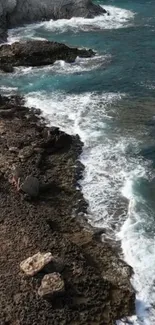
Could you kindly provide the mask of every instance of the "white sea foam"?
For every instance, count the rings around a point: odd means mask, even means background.
[[[66,32],[70,30],[74,32],[78,32],[80,30],[85,31],[89,31],[93,29],[116,29],[126,27],[130,25],[131,24],[131,20],[134,16],[134,13],[128,10],[123,9],[112,6],[104,6],[104,7],[109,13],[109,15],[105,14],[105,15],[98,16],[92,19],[87,19],[78,17],[74,17],[69,20],[65,19],[60,20],[56,21],[51,20],[51,21],[43,23],[43,27],[47,30],[49,30],[53,32],[60,32],[58,33]]]
[[[18,89],[17,87],[10,87],[4,86],[0,86],[0,94],[8,95],[17,93]]]
[[[85,197],[89,202],[90,208],[88,212],[91,223],[103,227],[108,227],[112,236],[112,227],[117,228],[117,222],[119,227],[123,223],[124,209],[124,201],[122,204],[121,187],[133,168],[136,164],[137,160],[133,158],[131,162],[127,160],[125,150],[128,145],[137,145],[132,137],[124,138],[115,134],[108,136],[110,125],[113,118],[110,114],[108,107],[113,103],[120,100],[124,94],[102,93],[101,95],[94,93],[76,94],[68,95],[60,92],[48,95],[45,93],[32,93],[27,96],[27,102],[28,106],[40,107],[48,118],[54,125],[58,125],[66,131],[72,133],[78,133],[85,144],[85,148],[81,159],[86,168],[84,178],[82,182],[82,186]]]
[[[41,40],[45,40],[45,39],[36,35],[35,34],[35,30],[39,28],[42,24],[40,23],[36,23],[38,24],[33,24],[27,25],[23,27],[13,28],[15,29],[9,29],[8,32],[8,43],[10,44],[14,42],[18,42],[22,40],[30,39]]]
[[[68,20],[66,19],[61,19],[56,21],[52,20],[45,22],[33,24],[18,28],[9,30],[9,34],[8,41],[10,43],[24,39],[39,39],[44,40],[44,38],[39,36],[39,30],[45,31],[49,31],[55,33],[63,33],[69,31],[75,32],[84,31],[90,31],[96,29],[115,29],[124,28],[129,26],[133,23],[134,13],[131,11],[119,8],[112,6],[103,6],[108,11],[110,15],[105,14],[91,19],[88,19],[80,17],[74,17]]]
[[[145,228],[150,226],[154,224],[154,212],[151,208],[147,206],[145,201],[134,194],[133,189],[134,181],[131,177],[131,179],[127,181],[123,189],[123,194],[129,198],[130,202],[128,212],[128,217],[123,226],[119,234],[118,233],[118,237],[122,242],[122,248],[127,261],[133,268],[135,273],[132,279],[132,283],[137,293],[137,301],[136,305],[138,320],[132,324],[154,325],[155,321],[155,310],[154,306],[155,302],[155,258],[154,260],[155,252],[155,244],[154,235],[151,239],[151,231],[149,237],[145,231]]]
[[[44,74],[44,73],[63,74],[75,74],[83,72],[85,72],[97,69],[102,66],[102,69],[109,63],[111,59],[111,55],[95,55],[94,57],[90,58],[83,58],[77,57],[77,59],[72,63],[68,63],[62,60],[56,61],[54,64],[42,67],[17,67],[15,70],[16,77],[17,76],[25,74],[36,74],[36,75],[41,72]]]
[[[136,138],[118,134],[116,128],[112,134],[113,113],[111,115],[113,105],[121,100],[124,95],[122,94],[105,93],[99,94],[95,93],[75,94],[55,93],[49,94],[43,93],[29,93],[26,98],[28,106],[40,107],[51,123],[60,127],[66,131],[72,134],[78,133],[85,144],[81,159],[85,166],[84,178],[81,183],[84,195],[89,202],[89,207],[88,216],[91,223],[99,227],[105,227],[107,230],[107,236],[118,239],[122,241],[122,248],[127,262],[133,267],[135,274],[132,281],[137,293],[137,300],[136,304],[137,312],[137,317],[128,318],[129,324],[140,325],[153,325],[155,318],[153,306],[155,299],[155,290],[153,289],[155,282],[155,245],[154,238],[148,238],[145,234],[144,225],[148,217],[148,222],[153,222],[154,215],[150,209],[146,207],[142,199],[133,192],[133,185],[139,177],[146,178],[147,166],[144,162],[136,157],[130,158],[127,154],[127,147],[134,147],[138,146]],[[124,205],[121,204],[122,196],[129,200],[128,215],[124,214]],[[119,321],[117,324],[121,325],[125,323]],[[140,203],[140,208],[136,206]]]

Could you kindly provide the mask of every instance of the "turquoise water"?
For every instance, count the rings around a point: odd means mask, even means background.
[[[107,236],[115,240],[121,240],[125,260],[133,267],[135,274],[131,280],[135,288],[137,295],[136,305],[137,315],[131,320],[132,324],[155,325],[155,217],[155,175],[154,171],[155,161],[155,57],[155,2],[142,0],[116,1],[96,1],[105,6],[111,15],[88,20],[81,18],[74,18],[69,21],[46,22],[12,30],[9,34],[9,41],[31,38],[54,40],[62,42],[75,46],[91,48],[97,52],[95,58],[89,59],[77,59],[74,64],[67,64],[62,61],[56,62],[54,66],[42,68],[17,68],[14,74],[0,75],[0,88],[2,93],[22,93],[25,97],[28,106],[40,107],[51,123],[59,126],[70,133],[78,133],[81,137],[85,144],[81,160],[85,165],[84,179],[81,183],[85,198],[89,201],[88,218],[95,226],[107,228]],[[129,206],[125,202],[124,197],[129,199]]]

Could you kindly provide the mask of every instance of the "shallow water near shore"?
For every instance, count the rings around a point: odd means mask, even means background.
[[[91,223],[98,227],[104,227],[108,230],[106,236],[116,241],[121,240],[125,260],[133,267],[135,273],[132,279],[133,285],[137,293],[137,316],[130,320],[132,324],[151,325],[155,324],[155,259],[155,205],[154,201],[155,193],[154,173],[155,153],[155,97],[154,93],[155,83],[154,71],[155,63],[154,53],[155,49],[154,35],[155,31],[155,19],[152,15],[155,9],[155,4],[152,0],[147,3],[143,0],[120,1],[97,1],[109,11],[110,16],[98,17],[93,19],[73,18],[69,21],[64,20],[56,22],[51,21],[11,30],[9,36],[9,42],[22,39],[44,39],[60,41],[71,45],[82,46],[94,49],[97,53],[95,57],[87,60],[78,58],[74,64],[68,64],[62,61],[56,62],[53,66],[42,68],[17,68],[14,74],[0,75],[0,89],[2,93],[24,93],[28,106],[40,107],[53,125],[58,125],[64,130],[72,134],[78,133],[84,143],[84,148],[81,160],[85,167],[84,178],[81,182],[82,189],[85,197],[89,203],[88,216]]]

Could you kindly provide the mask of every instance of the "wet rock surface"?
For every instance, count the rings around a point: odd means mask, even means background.
[[[43,41],[39,41],[33,40],[35,41],[26,41],[22,43],[16,42],[12,44],[7,44],[1,45],[0,50],[0,69],[5,72],[13,72],[13,67],[22,66],[42,66],[52,64],[57,60],[63,60],[67,62],[74,62],[77,56],[82,57],[90,57],[94,55],[93,51],[84,49],[71,48],[64,44],[55,42]]]
[[[80,222],[72,215],[78,211],[85,213],[87,209],[87,205],[80,191],[76,190],[77,181],[82,173],[83,167],[78,161],[82,148],[82,144],[78,136],[68,136],[61,146],[57,146],[57,141],[64,133],[57,128],[49,129],[44,121],[40,120],[39,111],[26,109],[21,98],[17,97],[8,98],[0,97],[0,227],[0,245],[1,249],[0,268],[0,324],[5,325],[52,325],[70,325],[113,325],[115,320],[134,313],[134,303],[135,295],[130,283],[130,277],[133,271],[126,263],[120,260],[116,251],[109,242],[100,242],[100,233],[94,236],[93,228],[89,227],[86,221]],[[18,165],[22,170],[22,176],[25,180],[28,175],[38,178],[40,184],[44,184],[44,189],[37,198],[26,201],[23,193],[15,188],[10,181],[13,165]],[[53,256],[57,256],[60,260],[52,266],[48,265],[33,277],[27,277],[19,268],[21,262],[39,252],[51,252]],[[53,300],[46,300],[37,293],[45,276],[54,272],[59,272],[65,284],[65,291],[63,295]],[[33,154],[21,160],[17,153],[8,149],[14,147],[20,150],[30,146],[33,148]],[[1,115],[1,111],[9,113]]]

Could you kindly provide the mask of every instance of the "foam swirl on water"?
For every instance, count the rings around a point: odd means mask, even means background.
[[[51,20],[48,22],[44,22],[30,25],[10,30],[9,35],[8,41],[11,43],[15,41],[19,41],[22,39],[42,39],[40,40],[46,39],[39,35],[40,31],[45,32],[49,31],[52,33],[62,33],[70,31],[75,32],[85,31],[86,32],[91,31],[97,29],[116,29],[128,27],[133,24],[133,19],[135,14],[131,11],[119,8],[112,6],[102,6],[107,10],[109,15],[105,14],[91,19],[87,19],[79,17],[74,17],[68,20],[66,19],[56,20],[58,21]]]

